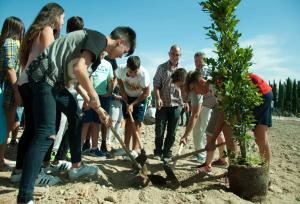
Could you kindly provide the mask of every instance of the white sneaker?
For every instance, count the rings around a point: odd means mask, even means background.
[[[62,181],[59,177],[53,176],[51,176],[45,173],[43,169],[42,169],[37,178],[35,182],[35,185],[38,186],[42,187],[45,186],[52,186],[62,182]]]
[[[72,165],[72,163],[64,160],[59,160],[57,164],[50,164],[50,171],[52,172],[63,171],[71,169]]]
[[[99,170],[97,166],[87,166],[82,163],[80,167],[78,168],[71,168],[68,172],[68,173],[70,180],[74,180],[79,178],[83,176],[92,175],[93,175],[97,174],[98,170]]]
[[[11,175],[10,180],[12,183],[19,183],[21,179],[22,173],[22,171],[20,170],[13,170]]]
[[[134,150],[132,150],[130,154],[132,155],[135,160],[138,156],[139,155],[138,152],[137,152]],[[123,156],[124,161],[130,161],[132,160],[128,157],[130,156],[125,155],[127,156]]]
[[[12,161],[12,160],[5,159],[5,164],[10,167],[12,168],[16,167],[16,161]]]

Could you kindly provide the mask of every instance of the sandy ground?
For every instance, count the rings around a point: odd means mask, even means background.
[[[165,187],[158,187],[151,184],[144,188],[136,188],[132,187],[133,176],[130,162],[123,161],[121,157],[116,157],[109,159],[96,157],[84,156],[84,161],[88,164],[93,164],[98,166],[101,172],[96,176],[89,177],[73,182],[69,181],[66,172],[59,175],[63,180],[63,183],[56,186],[48,187],[35,187],[35,203],[124,203],[128,204],[139,203],[205,203],[209,204],[218,203],[223,204],[232,203],[251,203],[242,199],[227,190],[228,184],[225,179],[215,179],[211,177],[197,175],[196,177],[193,167],[198,164],[190,158],[177,162],[175,172],[180,181],[184,181],[186,185],[175,190]],[[274,118],[273,126],[269,132],[269,137],[272,149],[273,157],[270,170],[270,176],[272,180],[272,184],[269,190],[267,198],[263,203],[300,203],[300,121],[283,118]],[[159,175],[166,176],[161,162],[150,157],[153,152],[154,142],[154,126],[145,126],[143,137],[143,141],[146,151],[149,156],[148,163],[148,169],[154,173]],[[0,203],[16,203],[17,185],[11,184],[9,180],[10,176],[10,172],[0,172]],[[188,146],[184,148],[183,153],[194,150],[190,139]],[[218,175],[226,170],[219,168],[214,168],[213,174]],[[180,127],[177,132],[177,139],[182,135],[184,128]],[[177,140],[172,151],[176,152],[179,149]],[[14,151],[10,147],[9,152]]]

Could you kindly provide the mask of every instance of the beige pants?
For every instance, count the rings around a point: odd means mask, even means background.
[[[195,150],[197,150],[205,148],[206,142],[206,128],[208,124],[209,119],[211,114],[211,109],[207,108],[208,107],[203,106],[198,119],[193,130],[193,138]],[[202,152],[204,153],[200,153],[201,156],[206,157],[206,152]]]

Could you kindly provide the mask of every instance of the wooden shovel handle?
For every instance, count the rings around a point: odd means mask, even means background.
[[[177,155],[180,155],[183,149],[184,145],[185,144],[181,143],[179,149],[177,153]]]
[[[199,153],[207,151],[207,149],[205,148],[198,150],[188,153],[181,155],[179,155],[172,157],[171,161],[173,161],[173,162],[177,160],[191,156]],[[225,145],[225,142],[218,144],[214,147],[217,147]]]
[[[184,145],[185,144],[181,143],[178,151],[175,157],[176,157],[180,155],[183,149]],[[174,160],[174,162],[172,166],[169,167],[172,169],[174,169],[176,165],[177,161],[178,160]]]

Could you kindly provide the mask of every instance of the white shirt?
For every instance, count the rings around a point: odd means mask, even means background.
[[[128,69],[130,69],[126,67],[126,63],[125,65],[123,64],[124,65],[120,65],[118,69],[116,71],[116,75],[118,79],[122,80],[126,94],[131,97],[137,97],[139,96],[143,93],[143,89],[150,86],[150,79],[148,71],[142,66],[140,66],[139,70],[136,76],[134,77],[130,77],[126,75]]]

